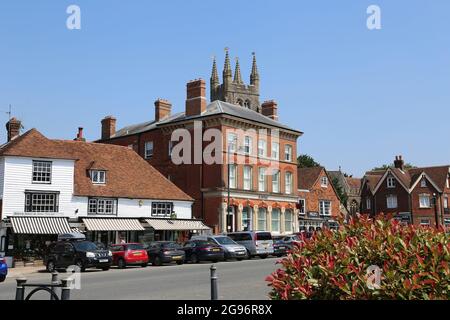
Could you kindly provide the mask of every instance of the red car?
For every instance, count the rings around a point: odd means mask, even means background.
[[[113,255],[113,259],[112,264],[116,265],[120,268],[124,268],[128,265],[141,265],[142,267],[146,267],[149,261],[147,253],[142,244],[138,243],[127,243],[123,244],[115,244],[110,246],[110,249]]]

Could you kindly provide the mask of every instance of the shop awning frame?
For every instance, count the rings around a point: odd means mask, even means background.
[[[10,216],[13,232],[17,234],[37,234],[46,235],[67,233],[71,232],[72,229],[69,224],[67,217],[52,217],[30,216]]]
[[[144,231],[145,229],[140,222],[138,218],[95,218],[83,217],[82,220],[86,227],[86,230],[91,231]]]
[[[166,230],[181,231],[204,230],[209,230],[211,229],[202,222],[203,221],[197,220],[193,220],[171,219],[148,219],[144,220],[155,230]]]

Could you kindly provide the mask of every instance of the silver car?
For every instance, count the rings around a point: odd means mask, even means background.
[[[225,235],[213,235],[209,236],[193,236],[190,240],[204,240],[211,241],[221,246],[224,251],[225,255],[225,259],[233,259],[242,260],[248,258],[246,247],[237,243],[227,236]]]

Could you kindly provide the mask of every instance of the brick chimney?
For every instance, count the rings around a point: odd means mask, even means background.
[[[404,169],[404,160],[403,160],[401,155],[397,156],[396,157],[394,163],[395,168],[399,169],[403,171]]]
[[[115,118],[112,116],[107,116],[101,121],[102,127],[102,140],[106,140],[110,138],[115,134],[116,130],[116,118]]]
[[[187,83],[187,88],[186,111],[186,116],[190,116],[199,115],[205,111],[206,111],[207,102],[206,97],[206,85],[205,80],[201,79],[197,79],[199,80],[194,80]]]
[[[78,130],[77,137],[73,140],[78,141],[86,141],[86,140],[83,136],[83,129],[82,127],[78,127]]]
[[[263,102],[261,109],[262,114],[274,120],[278,120],[277,109],[277,102],[273,100]]]
[[[170,116],[172,104],[167,100],[163,99],[158,99],[154,102],[155,108],[155,121],[159,121],[162,120],[167,117]]]
[[[21,125],[21,121],[13,117],[6,123],[7,135],[7,140],[8,142],[17,137],[20,135],[20,130],[22,126]]]

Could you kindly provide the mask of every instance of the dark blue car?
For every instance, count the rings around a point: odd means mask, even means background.
[[[5,280],[8,272],[8,268],[5,259],[2,257],[0,257],[0,282],[6,281]]]

